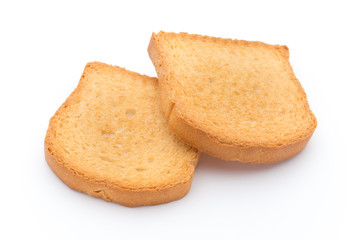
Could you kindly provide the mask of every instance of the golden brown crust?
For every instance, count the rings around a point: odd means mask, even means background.
[[[128,207],[132,207],[148,205],[155,205],[169,202],[180,199],[186,195],[190,189],[192,181],[192,178],[188,181],[169,188],[157,189],[140,189],[136,190],[121,188],[116,188],[112,186],[109,186],[105,183],[99,183],[89,179],[85,179],[77,173],[65,167],[55,159],[57,158],[50,152],[45,141],[45,157],[49,166],[58,177],[68,186],[72,189],[88,194],[94,197],[101,198],[106,201],[111,201]]]
[[[306,95],[300,83],[296,78],[289,62],[286,66],[287,72],[291,74],[290,78],[297,85],[302,96],[305,100],[306,108],[314,121],[314,125],[313,129],[309,129],[308,133],[302,139],[293,139],[292,142],[288,142],[277,146],[269,146],[258,144],[244,144],[237,142],[220,140],[209,132],[204,132],[201,127],[194,124],[190,120],[185,118],[179,109],[176,101],[176,97],[171,95],[172,92],[167,81],[172,78],[169,70],[162,67],[163,65],[167,65],[166,59],[157,39],[157,35],[164,34],[162,31],[157,34],[153,33],[148,48],[148,52],[157,72],[160,86],[161,102],[162,108],[168,120],[169,125],[178,136],[186,143],[196,148],[200,151],[224,160],[257,163],[273,163],[285,160],[297,154],[304,149],[317,125],[316,119],[314,115],[307,104]],[[206,36],[191,34],[190,38],[200,39],[204,39],[215,42],[221,42],[225,44],[235,43],[236,44],[249,44],[249,41],[218,38]],[[288,60],[289,54],[287,46],[273,45],[273,47],[279,50],[282,57]],[[171,35],[179,35],[182,37],[189,37],[188,33],[165,33]],[[267,44],[260,42],[250,42],[253,44],[268,47]]]
[[[196,148],[201,152],[205,152],[210,155],[217,157],[224,160],[233,161],[237,161],[253,163],[264,163],[268,164],[278,162],[290,158],[303,150],[312,135],[296,143],[275,147],[263,147],[259,146],[249,147],[245,147],[233,144],[222,143],[218,141],[199,129],[193,127],[177,114],[176,105],[175,105],[173,110],[169,117],[169,124],[170,126],[184,142]]]

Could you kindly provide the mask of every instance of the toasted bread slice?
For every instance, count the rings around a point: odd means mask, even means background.
[[[189,191],[195,167],[198,161],[199,155],[198,151],[182,142],[169,128],[160,108],[160,98],[157,79],[131,72],[121,68],[97,62],[86,64],[84,72],[77,87],[51,119],[45,140],[45,156],[50,167],[61,180],[71,188],[108,201],[112,201],[127,206],[152,205],[164,203],[182,198]]]
[[[274,163],[292,157],[304,148],[315,129],[317,124],[315,116],[310,110],[305,92],[294,74],[289,61],[289,54],[287,46],[271,45],[259,42],[224,39],[184,33],[179,34],[162,32],[152,35],[148,49],[150,57],[156,69],[160,83],[161,99],[162,108],[172,129],[187,143],[206,153],[225,160],[235,160],[254,163]]]

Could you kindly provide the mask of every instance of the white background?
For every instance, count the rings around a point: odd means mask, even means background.
[[[127,2],[59,1],[53,4],[48,1],[0,2],[0,137],[1,143],[0,194],[0,239],[113,239],[145,238],[154,239],[360,239],[360,173],[359,141],[360,65],[359,8],[354,1],[231,1],[162,1]],[[94,60],[116,65],[151,76],[157,76],[146,51],[151,34],[160,30],[204,34],[212,36],[262,41],[274,44],[286,44],[290,50],[290,60],[296,74],[307,93],[310,105],[318,120],[318,126],[306,149],[302,153],[288,161],[273,165],[253,165],[222,161],[206,156],[202,157],[195,173],[192,189],[184,199],[167,204],[150,207],[127,208],[113,203],[108,203],[71,190],[54,175],[45,162],[43,151],[43,142],[49,119],[76,86],[86,63]]]

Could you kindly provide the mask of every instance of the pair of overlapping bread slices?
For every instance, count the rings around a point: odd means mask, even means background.
[[[182,198],[190,189],[195,168],[201,152],[226,160],[255,163],[273,163],[287,159],[297,154],[305,147],[316,127],[316,119],[309,107],[305,92],[295,76],[289,61],[289,54],[287,46],[271,45],[260,42],[233,40],[181,33],[180,34],[160,32],[151,36],[148,52],[157,72],[158,79],[132,72],[119,67],[97,62],[87,63],[77,87],[51,119],[45,140],[45,156],[50,167],[61,180],[71,188],[90,195],[127,206],[155,205],[168,202]]]

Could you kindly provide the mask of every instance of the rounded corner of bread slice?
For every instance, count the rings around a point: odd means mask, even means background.
[[[160,108],[160,97],[156,78],[152,78],[129,71],[122,68],[95,62],[86,66],[79,85],[51,119],[45,139],[45,157],[50,167],[59,178],[72,189],[129,207],[160,204],[179,199],[186,195],[190,188],[195,168],[199,158],[199,152],[181,141],[169,128]]]
[[[149,43],[149,55],[157,71],[160,85],[162,105],[170,126],[177,135],[188,144],[211,155],[225,160],[255,163],[273,163],[287,159],[297,154],[305,147],[316,127],[316,119],[309,106],[305,92],[294,74],[288,58],[289,54],[287,46],[272,45],[260,42],[216,38],[189,34],[163,33],[155,36],[156,40]]]

